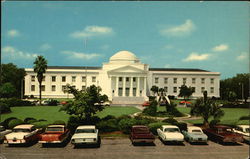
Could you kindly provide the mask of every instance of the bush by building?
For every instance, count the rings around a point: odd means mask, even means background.
[[[61,120],[57,120],[52,123],[54,125],[65,125],[67,124],[63,121]]]
[[[9,106],[5,103],[2,101],[0,101],[0,114],[7,113],[11,112],[11,110]]]
[[[11,129],[12,129],[16,126],[24,123],[23,120],[19,119],[15,119],[11,120],[8,124],[8,128]]]

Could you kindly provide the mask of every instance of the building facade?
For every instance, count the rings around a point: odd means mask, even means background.
[[[134,104],[141,103],[149,98],[147,97],[153,93],[150,90],[153,85],[157,86],[164,89],[167,95],[171,95],[178,96],[179,92],[179,87],[185,83],[189,88],[189,86],[193,87],[195,91],[192,96],[194,98],[201,97],[204,90],[207,90],[209,96],[219,97],[219,89],[220,73],[207,71],[198,69],[182,69],[160,68],[149,68],[149,65],[141,63],[139,59],[132,53],[127,51],[120,51],[111,57],[108,63],[103,63],[103,67],[81,67],[59,66],[49,66],[44,76],[42,84],[42,94],[43,98],[71,98],[73,95],[65,93],[65,88],[67,84],[73,85],[76,89],[83,90],[87,87],[93,84],[102,88],[102,93],[108,95],[109,99],[114,103],[119,104],[127,103],[128,104]],[[39,96],[39,85],[36,77],[36,73],[34,73],[33,68],[26,68],[27,75],[25,77],[25,95],[30,96],[30,95]]]

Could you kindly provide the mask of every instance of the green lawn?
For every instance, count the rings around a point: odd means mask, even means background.
[[[184,107],[176,107],[179,111],[185,114],[190,114],[190,108]],[[164,106],[158,106],[158,111],[166,111],[166,107]]]
[[[48,123],[51,123],[55,121],[56,120],[62,120],[66,122],[68,121],[69,115],[64,112],[59,112],[60,106],[26,106],[24,107],[11,107],[12,112],[7,114],[2,114],[1,117],[1,121],[3,121],[7,118],[12,117],[16,117],[23,120],[24,119],[27,117],[32,117],[36,119],[43,119],[47,120]],[[136,112],[139,112],[140,110],[134,107],[120,107],[116,106],[118,107],[106,107],[102,112],[98,112],[97,115],[100,117],[104,117],[107,115],[111,115],[118,116],[132,114]]]

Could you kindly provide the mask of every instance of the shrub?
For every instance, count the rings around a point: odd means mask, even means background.
[[[131,119],[132,117],[128,115],[123,115],[117,118],[117,120],[118,122],[123,119]]]
[[[137,120],[132,118],[129,118],[125,119],[121,119],[118,124],[120,130],[124,132],[125,134],[129,134],[130,130],[132,126],[137,124]]]
[[[179,117],[183,116],[184,115],[180,112],[178,110],[176,107],[177,105],[173,103],[169,104],[167,104],[166,107],[167,107],[167,111],[168,115]]]
[[[170,117],[162,121],[163,122],[173,124],[179,122],[172,117]]]
[[[55,121],[51,124],[58,125],[65,125],[67,124],[63,121],[61,120],[57,120]]]
[[[150,123],[148,126],[151,132],[155,135],[157,135],[157,129],[161,127],[163,125],[169,125],[169,123],[161,122],[156,122],[154,123]]]
[[[2,122],[2,125],[7,129],[10,121],[14,119],[18,119],[15,117],[10,117],[6,119]]]
[[[37,121],[35,118],[31,117],[27,117],[24,119],[24,123],[30,123]],[[33,122],[31,122],[31,121],[32,121]]]
[[[119,130],[118,123],[116,119],[110,119],[108,120],[104,120],[100,121],[97,125],[97,128],[100,129],[101,132],[111,132]]]
[[[0,101],[0,114],[4,113],[8,113],[12,111],[11,110],[9,106],[5,103],[2,101]]]
[[[250,120],[250,115],[246,116],[243,116],[238,119],[240,120]]]
[[[32,123],[35,127],[36,128],[42,128],[44,131],[45,129],[48,125],[48,123],[44,121],[40,121]]]
[[[212,127],[216,125],[220,122],[220,120],[214,119],[215,120],[211,120],[209,124],[210,127]]]
[[[149,97],[149,101],[152,101],[156,99],[156,96],[147,96]]]
[[[50,101],[49,99],[48,106],[57,106],[59,102],[57,100],[51,99]]]
[[[39,119],[38,121],[40,122],[41,121],[48,121],[45,119]]]
[[[9,107],[18,106],[34,106],[34,103],[33,103],[29,101],[24,101],[20,99],[16,98],[9,98],[7,99],[1,99],[0,101],[7,104]]]
[[[187,129],[187,123],[181,122],[176,122],[178,123],[174,123],[172,124],[178,126],[181,131],[184,130],[186,131]]]
[[[71,132],[73,133],[78,126],[82,124],[81,123],[78,117],[74,116],[70,116],[68,121],[67,124],[68,127]]]
[[[173,100],[174,98],[175,100],[175,96],[173,95],[168,95],[168,98]]]
[[[140,125],[147,125],[151,123],[157,122],[158,121],[154,119],[141,116],[135,116],[137,117],[133,118],[137,120],[137,124]]]
[[[149,106],[144,109],[143,112],[144,114],[152,116],[156,116],[157,114],[157,106],[158,104],[156,100],[155,100],[151,102]]]
[[[10,121],[8,125],[8,128],[11,129],[12,129],[16,126],[24,123],[21,119],[14,119]]]
[[[106,120],[112,119],[116,119],[116,117],[112,115],[108,115],[101,119],[101,120],[105,121]]]

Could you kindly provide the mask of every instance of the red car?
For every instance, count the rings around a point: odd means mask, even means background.
[[[150,102],[149,101],[145,101],[142,105],[144,107],[145,107],[150,105]]]
[[[153,143],[155,139],[154,135],[150,132],[148,127],[143,125],[135,125],[137,126],[132,126],[131,130],[130,139],[131,140],[133,144],[138,143]]]
[[[242,142],[243,140],[243,136],[234,132],[233,132],[232,128],[228,126],[218,125],[211,128],[205,129],[203,130],[206,135],[207,135],[210,140],[214,140],[215,142],[224,143],[233,143]]]
[[[60,144],[65,142],[69,137],[70,133],[68,129],[64,126],[66,125],[51,125],[47,127],[44,133],[39,136],[41,136],[40,139],[39,143],[42,143],[43,145],[47,144],[54,143]]]

